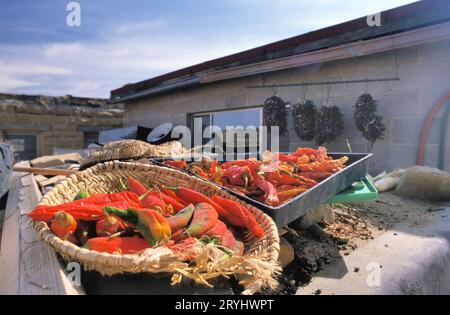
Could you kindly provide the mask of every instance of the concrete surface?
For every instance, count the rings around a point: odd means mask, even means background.
[[[398,224],[391,229],[375,238],[333,264],[328,265],[325,269],[315,275],[309,284],[298,289],[297,294],[427,294],[450,294],[450,207],[444,207],[444,210],[432,211],[432,219],[425,225],[412,225],[404,223]]]

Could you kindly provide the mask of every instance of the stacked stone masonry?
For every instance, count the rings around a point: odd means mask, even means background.
[[[68,96],[59,97],[0,94],[0,136],[9,133],[29,133],[38,135],[39,142],[38,155],[44,155],[53,154],[54,149],[83,149],[85,132],[93,132],[122,127],[123,111],[123,105],[110,105],[103,99],[84,98]]]

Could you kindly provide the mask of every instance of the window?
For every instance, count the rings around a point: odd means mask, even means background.
[[[244,152],[258,152],[258,130],[262,123],[262,108],[251,108],[249,109],[227,111],[222,111],[194,114],[193,116],[194,120],[201,119],[201,126],[202,134],[205,135],[204,132],[205,128],[212,126],[216,126],[220,128],[222,132],[223,142],[224,143],[223,148],[228,154],[231,147],[235,153],[239,150],[244,150]],[[233,128],[235,127],[244,127],[242,128],[254,127],[255,139],[256,142],[250,142],[249,130],[244,130],[241,128]],[[202,143],[205,144],[210,141],[213,136],[212,134],[202,138]],[[216,134],[214,136],[217,137],[220,135]],[[196,124],[200,124],[197,121]]]
[[[16,161],[28,160],[32,160],[38,156],[38,134],[24,134],[6,133],[5,142],[11,145],[14,155]]]
[[[98,142],[99,136],[99,132],[97,131],[84,131],[84,146],[85,150],[90,144]]]

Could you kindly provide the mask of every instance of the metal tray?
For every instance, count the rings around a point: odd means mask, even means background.
[[[333,153],[329,152],[328,155],[335,159],[345,156],[349,158],[344,169],[334,174],[308,190],[289,201],[279,206],[275,207],[270,206],[223,186],[219,186],[250,204],[254,205],[272,217],[276,224],[280,227],[290,223],[304,215],[311,209],[316,207],[350,186],[353,183],[365,177],[368,172],[368,160],[374,154],[370,153]],[[159,164],[168,159],[152,159],[155,163]]]

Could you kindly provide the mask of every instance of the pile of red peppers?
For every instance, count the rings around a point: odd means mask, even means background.
[[[348,160],[347,156],[337,159],[332,159],[327,153],[327,149],[321,146],[317,149],[300,147],[292,153],[288,154],[281,153],[273,155],[271,159],[265,160],[258,160],[254,159],[230,161],[219,164],[204,160],[188,164],[184,161],[169,161],[163,162],[169,166],[186,170],[193,174],[212,181],[271,206],[279,206],[301,194],[333,174],[343,169]]]

